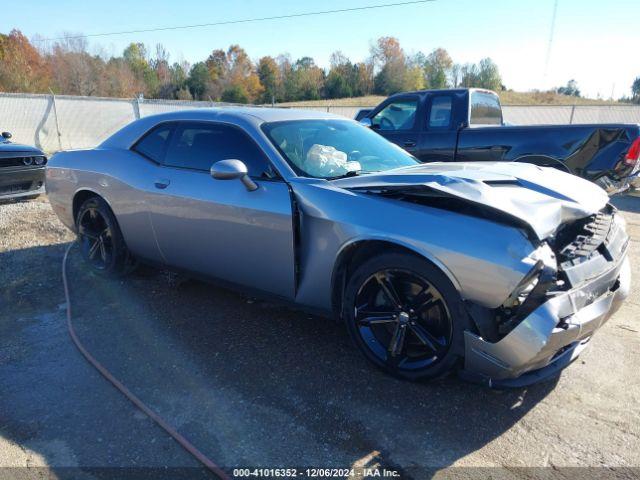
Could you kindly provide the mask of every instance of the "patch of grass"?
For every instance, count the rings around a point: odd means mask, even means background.
[[[499,93],[503,105],[596,105],[619,104],[621,102],[567,96],[551,92],[531,91],[527,92],[504,91]],[[387,97],[374,95],[369,96],[334,99],[314,100],[282,103],[277,105],[296,107],[325,106],[354,106],[371,107],[377,105]]]
[[[620,102],[614,101],[585,98],[562,95],[552,92],[531,91],[527,92],[504,91],[499,93],[502,105],[601,105],[620,104]]]
[[[313,100],[294,102],[288,102],[276,104],[279,106],[304,107],[313,106],[360,106],[364,107],[371,106],[376,106],[386,98],[385,96],[369,95],[369,96],[345,98],[335,99]]]

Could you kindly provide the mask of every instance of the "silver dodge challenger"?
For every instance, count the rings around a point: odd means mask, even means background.
[[[232,107],[175,112],[142,118],[120,130],[94,149],[58,153],[47,164],[46,185],[51,205],[63,223],[77,233],[83,256],[93,270],[112,276],[125,274],[140,262],[172,268],[297,305],[302,309],[334,317],[345,324],[353,341],[369,361],[392,374],[407,379],[435,379],[455,370],[467,379],[494,386],[523,386],[555,375],[581,352],[597,329],[619,308],[630,289],[630,269],[627,257],[628,238],[622,216],[609,203],[605,192],[590,182],[551,168],[515,163],[421,163],[406,152],[356,122],[320,112]]]

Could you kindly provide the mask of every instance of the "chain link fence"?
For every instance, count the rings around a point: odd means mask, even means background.
[[[226,105],[213,102],[166,100],[127,99],[0,93],[0,130],[12,132],[14,142],[34,145],[48,153],[70,149],[93,148],[119,129],[137,118],[170,111]],[[594,123],[629,123],[640,124],[640,106],[631,105],[565,106],[513,106],[503,106],[505,121],[510,124],[523,125]],[[372,106],[330,106],[298,107],[323,111],[351,118],[362,108],[372,108]]]

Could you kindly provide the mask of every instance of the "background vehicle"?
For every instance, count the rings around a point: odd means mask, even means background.
[[[499,98],[494,92],[478,89],[457,89],[453,90],[433,90],[399,93],[388,98],[373,110],[361,110],[356,117],[381,135],[405,149],[424,162],[437,161],[517,161],[558,168],[595,182],[611,194],[627,189],[640,168],[640,126],[619,124],[601,125],[536,125],[526,126],[504,125]]]
[[[64,152],[54,156],[47,168],[47,191],[54,210],[65,225],[77,232],[84,257],[96,271],[114,275],[128,271],[132,256],[272,296],[344,320],[356,345],[371,362],[391,373],[409,379],[434,378],[459,368],[489,382],[532,382],[558,371],[576,356],[596,330],[629,294],[628,240],[622,220],[608,204],[607,194],[594,184],[554,169],[525,164],[492,162],[423,164],[357,122],[318,112],[277,109],[232,108],[177,112],[145,117],[124,128],[94,150]]]
[[[45,167],[47,160],[43,152],[34,147],[10,143],[11,133],[3,132],[0,141],[0,200],[34,197],[44,193]]]

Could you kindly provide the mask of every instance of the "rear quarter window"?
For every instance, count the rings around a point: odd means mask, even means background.
[[[472,91],[470,95],[470,125],[502,125],[502,112],[498,96],[492,93],[479,91]]]
[[[169,124],[165,125],[161,125],[154,128],[142,137],[132,148],[132,150],[157,163],[162,163],[163,158],[166,150],[171,131],[173,126]]]
[[[432,99],[428,124],[429,128],[448,128],[451,122],[452,106],[452,97],[448,96],[437,96]]]

